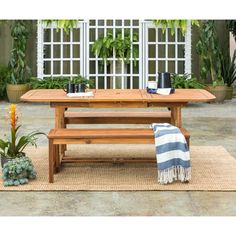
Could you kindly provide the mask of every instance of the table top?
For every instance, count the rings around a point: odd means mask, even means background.
[[[201,89],[176,89],[174,94],[167,95],[151,94],[147,93],[146,90],[138,89],[113,89],[103,90],[105,89],[90,90],[94,92],[94,97],[68,97],[65,92],[61,89],[38,89],[34,90],[30,90],[21,97],[21,101],[30,102],[68,103],[77,103],[84,102],[88,103],[105,102],[107,103],[112,102],[145,102],[168,103],[177,103],[200,102],[209,102],[214,100],[215,96],[205,90]]]

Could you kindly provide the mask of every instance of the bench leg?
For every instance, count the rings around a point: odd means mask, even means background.
[[[49,183],[53,183],[54,181],[54,168],[55,152],[55,145],[53,143],[53,139],[49,139]]]
[[[63,155],[67,149],[67,145],[66,144],[63,144],[62,146],[61,144],[62,150]],[[67,128],[67,125],[64,120],[64,128]]]
[[[64,152],[65,152],[63,145],[55,145],[57,146],[55,150],[56,154],[55,153],[55,158],[56,172],[58,172],[60,168],[61,163],[61,159],[60,156],[64,156]]]
[[[56,172],[57,174],[60,170],[61,162],[60,156],[61,154],[60,151],[60,146],[58,145],[54,145],[55,149],[55,153],[56,165]]]
[[[58,106],[59,107],[55,107],[55,128],[65,128],[64,116],[65,108],[66,107],[62,107]],[[60,155],[57,155],[56,160],[56,168],[57,170],[60,166]],[[65,155],[65,149],[66,151],[65,145],[59,145],[61,146],[59,150],[62,155]]]
[[[190,149],[190,138],[186,139],[187,144],[189,149]]]

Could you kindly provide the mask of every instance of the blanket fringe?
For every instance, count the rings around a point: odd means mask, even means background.
[[[179,180],[182,182],[186,182],[191,180],[191,167],[185,168],[181,166],[174,166],[164,170],[158,170],[158,182],[161,184],[166,184],[171,183],[175,180]]]

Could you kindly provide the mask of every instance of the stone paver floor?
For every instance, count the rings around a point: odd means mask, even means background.
[[[125,216],[147,216],[152,215],[167,216],[218,215],[225,216],[232,215],[236,215],[236,192],[178,192],[170,191],[166,192],[150,191],[144,192],[138,191],[136,192],[0,192],[0,216],[4,216],[8,215],[15,216],[51,215],[106,216],[114,215]],[[191,132],[191,145],[212,145],[210,146],[223,145],[236,159],[236,98],[231,101],[227,101],[223,104],[192,104],[183,110],[183,125]],[[22,128],[29,132],[36,129],[46,132],[53,126],[53,110],[46,104],[26,104],[22,103],[18,105],[20,114],[20,121],[22,124]],[[4,102],[0,102],[0,137],[2,138],[4,134],[8,132],[8,103]],[[39,145],[47,145],[47,139],[42,137],[39,141]]]

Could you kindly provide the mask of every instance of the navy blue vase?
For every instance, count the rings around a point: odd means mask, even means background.
[[[173,87],[171,85],[171,80],[170,73],[168,72],[158,72],[158,88],[169,88]]]

